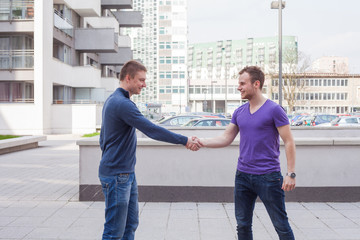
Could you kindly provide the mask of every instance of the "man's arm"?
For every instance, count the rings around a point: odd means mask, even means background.
[[[295,162],[296,154],[295,143],[290,129],[290,125],[289,124],[277,128],[280,136],[282,139],[284,143],[286,156],[287,160],[287,171],[288,173],[295,172]],[[290,178],[290,176],[285,176],[282,188],[285,191],[290,191],[294,189],[296,183],[295,178]]]
[[[222,135],[217,137],[211,138],[201,138],[200,141],[201,145],[205,147],[212,148],[220,148],[225,147],[231,144],[237,135],[239,131],[238,126],[232,123],[230,123],[227,127]]]

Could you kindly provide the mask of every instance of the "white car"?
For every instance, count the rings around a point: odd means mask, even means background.
[[[193,119],[188,122],[182,126],[189,127],[222,127],[226,126],[230,124],[231,120],[226,118],[200,118],[196,119]]]
[[[332,121],[331,124],[333,126],[359,126],[360,128],[360,116],[341,116]]]

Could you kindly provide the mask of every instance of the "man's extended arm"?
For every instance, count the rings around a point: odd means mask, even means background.
[[[290,129],[290,125],[285,125],[277,128],[280,136],[282,139],[284,143],[286,156],[287,160],[287,171],[288,173],[295,172],[295,162],[296,154],[295,143]],[[286,191],[290,191],[294,189],[296,184],[295,178],[290,178],[289,176],[285,176],[283,184],[282,189]]]
[[[223,134],[217,137],[211,138],[201,138],[200,141],[201,145],[205,147],[212,148],[220,148],[225,147],[231,144],[237,135],[239,131],[237,126],[235,124],[231,123],[230,123],[225,130]]]

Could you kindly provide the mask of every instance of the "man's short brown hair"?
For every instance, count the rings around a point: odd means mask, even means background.
[[[124,80],[128,74],[131,78],[134,78],[137,72],[142,71],[147,72],[147,70],[145,66],[138,62],[134,60],[131,60],[124,64],[124,65],[121,70],[120,75],[120,81]]]
[[[259,67],[255,66],[246,66],[246,67],[242,69],[239,73],[239,75],[240,75],[246,72],[247,73],[250,75],[251,81],[253,83],[255,83],[258,79],[260,83],[260,89],[262,89],[264,83],[265,77],[263,72]]]

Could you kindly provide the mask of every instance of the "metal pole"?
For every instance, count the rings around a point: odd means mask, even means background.
[[[214,112],[214,106],[212,105],[214,105],[213,90],[213,79],[211,79],[211,106],[212,110],[211,108],[212,112]]]
[[[278,10],[279,20],[278,19],[279,25],[279,37],[278,35],[279,41],[279,105],[282,106],[282,0],[279,0]]]
[[[228,90],[227,79],[228,67],[226,62],[225,64],[225,116],[227,113],[227,99],[228,95],[227,97],[228,93],[227,95]]]
[[[181,78],[180,80],[180,84],[179,89],[180,99],[179,110],[180,115],[181,113]]]

